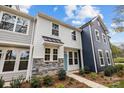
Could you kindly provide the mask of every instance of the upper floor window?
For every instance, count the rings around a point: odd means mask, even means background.
[[[52,23],[52,35],[59,36],[59,25]]]
[[[101,67],[102,66],[104,66],[105,65],[104,60],[103,51],[102,50],[98,50],[98,54]]]
[[[99,31],[95,29],[96,40],[99,41],[100,39]]]
[[[29,20],[25,19],[21,17],[17,16],[7,13],[4,13],[3,11],[2,16],[2,17],[0,21],[0,29],[2,29],[14,32],[20,33],[27,34],[27,32],[29,24]]]
[[[106,38],[105,34],[102,34],[103,40],[105,44],[106,42]]]
[[[72,39],[75,40],[76,40],[76,31],[73,31],[72,34]]]
[[[4,5],[11,8],[13,6],[11,5]]]

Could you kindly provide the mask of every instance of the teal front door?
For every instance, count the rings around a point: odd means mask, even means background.
[[[67,72],[67,53],[64,53],[64,68]]]

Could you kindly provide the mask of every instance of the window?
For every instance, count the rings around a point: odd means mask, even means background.
[[[106,38],[105,34],[101,35],[103,36],[103,40],[105,44],[106,42]]]
[[[57,49],[53,49],[53,60],[57,60],[58,58],[58,50]]]
[[[106,52],[106,56],[108,64],[109,65],[111,65],[109,52],[107,50]]]
[[[97,30],[95,30],[96,40],[99,41],[100,40],[99,31]]]
[[[72,40],[76,40],[76,31],[73,31],[72,34]]]
[[[17,32],[26,34],[28,25],[28,20],[21,18],[17,18],[17,22],[15,32]]]
[[[52,35],[59,36],[59,25],[52,23]]]
[[[78,64],[78,53],[76,52],[74,52],[74,60],[75,64]]]
[[[11,8],[13,6],[11,5],[4,5]]]
[[[99,59],[101,67],[102,66],[106,65],[105,64],[104,62],[103,51],[102,50],[98,50]]]
[[[14,24],[16,20],[16,16],[11,15],[7,13],[3,13],[3,14],[0,24],[0,29],[8,30],[9,31],[13,31],[14,29]]]
[[[50,61],[50,48],[45,48],[45,61]]]
[[[98,26],[100,26],[100,22],[98,20],[97,24],[98,22]]]
[[[26,70],[28,66],[29,55],[29,51],[21,51],[20,62],[19,66],[19,70]]]
[[[2,58],[2,50],[0,50],[0,61]]]
[[[73,53],[71,52],[69,52],[69,65],[73,65]]]
[[[8,31],[20,33],[27,34],[27,32],[29,24],[29,20],[22,18],[18,16],[17,16],[7,13],[4,12],[2,15],[2,17],[0,21],[0,29],[8,30]]]
[[[16,52],[13,50],[7,50],[6,54],[5,59],[3,70],[3,72],[9,71],[13,71],[14,69],[15,62],[16,60]]]

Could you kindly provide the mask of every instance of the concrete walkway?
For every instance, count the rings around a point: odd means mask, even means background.
[[[85,84],[92,88],[109,88],[105,86],[92,81],[77,75],[69,72],[68,74],[67,72],[67,76],[68,76],[79,81],[80,82]]]

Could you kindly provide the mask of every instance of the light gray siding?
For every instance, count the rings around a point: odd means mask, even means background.
[[[31,39],[33,27],[33,21],[30,21],[29,28],[28,35],[23,34],[25,35],[14,32],[12,32],[0,29],[0,41],[11,42],[22,43],[26,44],[30,44],[31,43]]]

